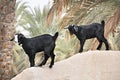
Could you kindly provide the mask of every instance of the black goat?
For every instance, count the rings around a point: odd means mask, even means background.
[[[109,50],[109,47],[107,39],[104,37],[104,28],[105,24],[104,20],[102,20],[100,25],[100,23],[93,23],[89,25],[79,25],[81,26],[70,25],[66,28],[64,29],[68,29],[71,35],[73,34],[77,35],[76,36],[80,41],[81,48],[80,48],[79,52],[82,52],[83,51],[83,47],[86,39],[95,38],[96,37],[99,42],[99,44],[97,48],[99,51],[101,47],[103,42],[105,43],[106,49],[107,50]]]
[[[24,50],[28,56],[29,57],[30,65],[31,67],[35,65],[34,58],[35,60],[35,54],[38,52],[44,51],[44,59],[40,65],[39,66],[45,65],[49,57],[51,57],[51,62],[49,68],[53,68],[52,67],[54,64],[54,60],[55,56],[54,51],[55,46],[55,42],[57,38],[59,33],[57,31],[54,36],[52,36],[48,34],[46,34],[39,36],[31,38],[27,38],[22,34],[16,34],[15,39],[17,36],[17,39],[20,46],[21,43]]]

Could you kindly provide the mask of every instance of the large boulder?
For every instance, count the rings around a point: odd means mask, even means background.
[[[52,69],[48,68],[48,66],[38,67],[34,67],[25,69],[25,70],[12,79],[13,80],[120,80],[120,51],[89,51],[81,54],[79,53],[69,58],[55,63],[55,64]]]

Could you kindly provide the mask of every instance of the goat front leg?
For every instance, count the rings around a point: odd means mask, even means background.
[[[30,66],[31,67],[33,67],[35,65],[34,58],[35,60],[35,55],[27,55],[29,56]]]
[[[83,50],[83,48],[85,41],[83,38],[81,41],[80,39],[80,48],[79,52],[81,53]]]

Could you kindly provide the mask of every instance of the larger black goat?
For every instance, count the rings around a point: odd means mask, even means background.
[[[107,50],[109,50],[109,47],[107,39],[104,37],[104,28],[105,24],[104,20],[102,20],[100,25],[100,23],[93,23],[89,25],[79,25],[81,26],[70,25],[64,29],[68,29],[71,35],[73,34],[77,35],[76,36],[80,41],[81,48],[80,48],[79,52],[82,52],[83,51],[83,47],[86,39],[95,38],[96,37],[99,42],[99,44],[97,48],[99,51],[101,47],[103,42],[105,43],[106,49]]]
[[[35,65],[35,60],[34,62],[35,56],[35,54],[38,52],[44,51],[44,59],[40,65],[39,66],[45,65],[47,60],[48,60],[49,57],[51,57],[51,62],[49,67],[50,67],[51,69],[54,64],[55,53],[54,55],[55,42],[58,36],[58,32],[56,32],[54,36],[52,36],[48,34],[46,34],[39,36],[31,38],[27,38],[22,34],[15,34],[18,36],[15,36],[15,39],[17,37],[17,39],[20,46],[21,43],[24,50],[28,56],[29,57],[30,65],[31,67]]]

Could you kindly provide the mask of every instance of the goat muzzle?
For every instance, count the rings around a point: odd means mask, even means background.
[[[15,38],[14,37],[9,41],[14,41]]]

